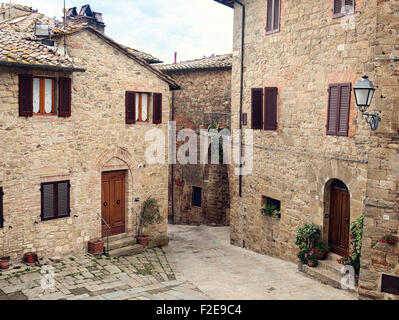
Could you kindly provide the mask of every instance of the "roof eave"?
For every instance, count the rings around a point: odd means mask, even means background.
[[[207,67],[199,68],[195,67],[191,68],[171,69],[160,69],[162,72],[167,73],[172,73],[186,71],[211,71],[216,70],[214,71],[221,70],[231,70],[232,68],[232,66],[222,66],[218,67]]]
[[[232,0],[231,1],[227,0],[228,1],[224,0],[213,0],[221,4],[231,8],[234,8],[234,1]]]
[[[73,72],[85,72],[86,70],[81,68],[71,67],[54,66],[48,65],[29,64],[21,63],[16,63],[12,62],[0,61],[0,66],[8,67],[21,68],[29,69],[44,70],[54,71]]]

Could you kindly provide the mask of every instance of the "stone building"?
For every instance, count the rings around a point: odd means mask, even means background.
[[[181,87],[179,91],[174,92],[173,99],[173,119],[176,123],[177,132],[183,129],[193,129],[198,135],[198,146],[200,142],[199,130],[212,124],[230,127],[231,89],[231,78],[232,56],[227,54],[171,64],[157,66],[163,71],[175,79]],[[197,164],[182,165],[178,162],[170,167],[169,194],[169,221],[178,224],[186,224],[229,225],[230,200],[227,165],[221,164],[200,164],[199,160]],[[178,149],[184,142],[177,142]]]
[[[163,221],[145,231],[154,239],[165,239],[167,230],[168,192],[168,164],[146,165],[146,148],[145,135],[148,130],[157,129],[167,135],[172,90],[179,88],[173,79],[152,66],[142,57],[147,55],[119,44],[92,27],[70,26],[64,29],[55,21],[35,12],[27,12],[23,19],[7,20],[0,24],[0,176],[0,249],[13,259],[21,259],[23,254],[28,251],[37,252],[39,256],[61,255],[86,252],[88,240],[100,238],[108,233],[101,217],[111,226],[110,234],[123,239],[119,245],[127,244],[127,250],[131,249],[136,229],[136,214],[147,197],[153,197],[158,201]],[[50,38],[36,37],[34,31],[35,22],[50,24],[51,30]]]
[[[399,2],[395,1],[360,0],[356,1],[268,0],[216,0],[234,9],[234,31],[232,105],[232,129],[254,129],[254,167],[251,175],[239,177],[230,174],[231,202],[231,243],[259,252],[296,261],[295,235],[299,227],[308,222],[313,222],[322,227],[322,239],[332,245],[335,253],[342,256],[348,249],[349,223],[361,214],[365,214],[359,293],[364,297],[383,299],[399,299],[399,284],[398,245],[391,246],[377,241],[388,234],[398,235],[399,210],[398,183],[399,122],[398,45]],[[363,75],[368,76],[377,89],[370,109],[381,111],[378,130],[372,131],[357,107],[352,88]],[[272,203],[281,209],[281,218],[276,220],[260,215],[260,207]]]

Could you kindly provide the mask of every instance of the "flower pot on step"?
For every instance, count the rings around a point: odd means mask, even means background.
[[[137,241],[137,243],[143,246],[143,248],[145,248],[149,245],[148,244],[149,237],[142,236],[144,237],[136,237]]]
[[[317,256],[317,260],[326,260],[328,255],[328,253],[326,252],[320,252],[322,253],[318,253]]]
[[[318,262],[317,260],[309,260],[308,259],[307,264],[310,268],[311,266],[312,268],[317,266]]]
[[[102,240],[91,240],[93,241],[89,241],[88,248],[89,253],[93,255],[102,255],[104,251],[104,241]]]
[[[5,270],[9,269],[10,263],[9,264],[10,258],[8,257],[4,257],[0,258],[0,268],[1,270]]]

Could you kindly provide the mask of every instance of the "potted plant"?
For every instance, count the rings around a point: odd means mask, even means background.
[[[89,241],[88,245],[88,249],[89,253],[96,256],[98,255],[102,255],[104,252],[104,241],[101,239],[97,239],[95,240]]]
[[[144,235],[144,227],[154,224],[154,223],[159,224],[162,220],[160,213],[160,209],[158,204],[156,200],[150,197],[143,204],[140,213],[138,217],[138,227],[136,239],[139,244],[143,245],[143,247],[147,247],[149,238],[147,235]]]
[[[390,245],[394,245],[398,240],[398,238],[397,237],[392,235],[393,234],[390,234],[383,237],[383,238],[379,240],[379,242],[384,243],[388,243]]]
[[[326,260],[330,249],[328,245],[322,242],[319,242],[315,247],[316,254],[317,260]]]
[[[308,254],[307,252],[305,255],[305,258],[309,267],[316,267],[318,263],[318,262],[315,249],[313,247]]]

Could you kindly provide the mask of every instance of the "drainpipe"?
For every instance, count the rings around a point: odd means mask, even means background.
[[[243,101],[244,81],[243,77],[244,71],[244,54],[245,50],[244,46],[245,42],[245,5],[240,2],[241,1],[235,0],[233,1],[242,7],[242,11],[241,34],[241,56],[240,79],[240,112],[239,110],[240,116],[240,121],[239,125],[240,133],[240,143],[239,154],[240,164],[239,187],[239,196],[241,199],[242,195],[242,190],[243,178],[241,172],[242,174],[242,167],[243,167],[241,163],[242,155],[242,150],[243,146],[242,141],[242,121]]]
[[[175,224],[175,165],[173,164],[171,164],[171,194],[172,210],[171,221],[168,221],[172,224]],[[172,107],[171,105],[172,116],[171,114],[172,121],[175,121],[175,92],[173,89],[172,94]]]

